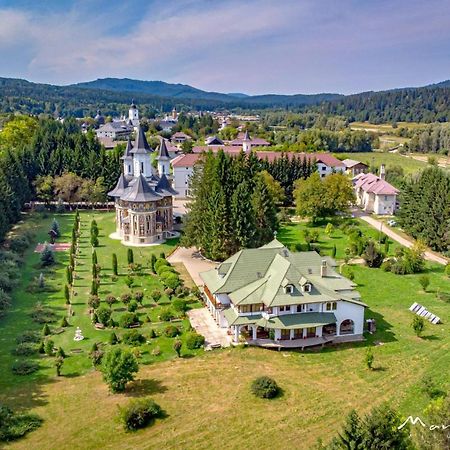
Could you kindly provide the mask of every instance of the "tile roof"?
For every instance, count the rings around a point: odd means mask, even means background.
[[[245,133],[239,133],[238,137],[228,143],[232,146],[242,146],[243,142],[246,141],[250,141],[252,145],[253,146],[257,147],[258,146],[270,146],[270,142],[262,138],[256,137],[251,137],[248,132],[247,130]]]
[[[346,159],[342,161],[346,168],[351,168],[357,165],[361,164],[367,167],[368,167],[366,164],[356,160],[348,159]]]
[[[315,252],[296,252],[292,253],[276,239],[264,246],[256,249],[243,249],[225,261],[215,269],[199,274],[211,292],[217,294],[224,293],[228,294],[233,303],[237,305],[259,304],[264,303],[267,307],[320,302],[343,300],[365,306],[360,300],[360,294],[354,290],[355,284],[338,273],[334,269],[335,263],[327,265],[326,275],[321,277],[321,268],[324,258]],[[309,292],[301,288],[308,282],[313,286]],[[293,289],[292,293],[287,293],[285,289],[286,285],[292,285]]]
[[[191,167],[195,165],[197,163],[201,156],[201,154],[197,153],[191,153],[187,154],[184,154],[179,156],[175,158],[171,161],[172,167]]]
[[[377,195],[395,195],[399,193],[399,190],[397,189],[389,183],[377,176],[371,173],[365,174],[360,174],[353,178],[354,185],[357,189],[361,188],[364,192],[373,193]]]

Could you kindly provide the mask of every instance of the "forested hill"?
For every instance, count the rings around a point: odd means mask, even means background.
[[[328,102],[323,103],[315,109],[330,115],[342,115],[353,121],[368,121],[372,123],[380,123],[404,121],[409,122],[446,122],[450,121],[450,86],[447,86],[448,81],[434,85],[418,88],[408,88],[376,92],[369,92],[352,95]]]
[[[168,98],[169,97],[180,99],[212,100],[237,105],[252,105],[268,107],[272,106],[276,107],[288,105],[297,106],[314,104],[342,97],[340,94],[323,93],[308,95],[304,94],[288,95],[279,95],[273,94],[252,96],[240,94],[238,95],[204,91],[188,85],[180,84],[172,84],[161,81],[147,81],[128,79],[106,78],[93,81],[75,84],[73,87],[79,87],[91,89],[100,89],[124,92],[124,91],[150,94]]]
[[[226,98],[226,101],[212,98],[194,98],[178,97],[177,95],[193,96],[196,91],[200,96],[203,91],[184,85],[172,85],[161,82],[160,95],[139,91],[134,80],[129,80],[136,90],[126,90],[108,89],[103,85],[103,89],[74,86],[59,86],[32,83],[25,80],[4,78],[0,78],[0,113],[16,112],[38,114],[44,113],[53,115],[82,117],[95,115],[96,110],[100,108],[103,114],[117,116],[126,111],[133,96],[139,104],[140,111],[143,116],[153,117],[156,112],[168,112],[175,106],[180,110],[184,108],[201,110],[225,110],[242,109],[247,110],[280,109],[321,112],[328,115],[337,115],[345,117],[352,121],[368,121],[375,123],[404,121],[431,122],[439,121],[446,122],[450,121],[450,88],[446,82],[419,88],[408,88],[377,92],[369,92],[335,98],[336,94],[298,95],[286,96],[282,95],[240,96],[216,93],[204,93]],[[147,90],[150,90],[149,84],[145,84]]]

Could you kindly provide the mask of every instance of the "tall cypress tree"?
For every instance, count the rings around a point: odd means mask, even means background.
[[[259,246],[264,244],[273,239],[273,234],[277,227],[277,222],[276,209],[273,200],[265,183],[262,177],[258,177],[252,197],[252,204],[255,217],[256,231],[255,229],[256,237],[256,245]]]

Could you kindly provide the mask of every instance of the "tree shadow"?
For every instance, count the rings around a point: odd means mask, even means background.
[[[167,387],[162,384],[160,380],[154,379],[141,379],[130,383],[126,390],[126,395],[133,397],[139,397],[147,395],[151,395],[157,393],[163,393],[167,391]]]
[[[442,339],[438,336],[434,335],[425,335],[427,336],[422,336],[421,339],[429,341],[437,341]]]

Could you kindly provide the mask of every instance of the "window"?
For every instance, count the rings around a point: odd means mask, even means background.
[[[143,162],[139,163],[141,164],[141,173],[144,173],[144,163]]]
[[[385,202],[386,201],[388,200],[388,196],[386,194],[384,197]]]
[[[333,311],[337,309],[337,302],[327,302],[326,305],[326,311]]]
[[[303,291],[306,292],[311,292],[312,286],[310,283],[306,283],[303,287]]]
[[[280,312],[289,311],[290,311],[290,305],[286,306],[281,306],[280,308]]]
[[[289,285],[291,284],[285,286],[285,293],[288,294],[292,294],[294,290],[294,289],[293,285]]]

